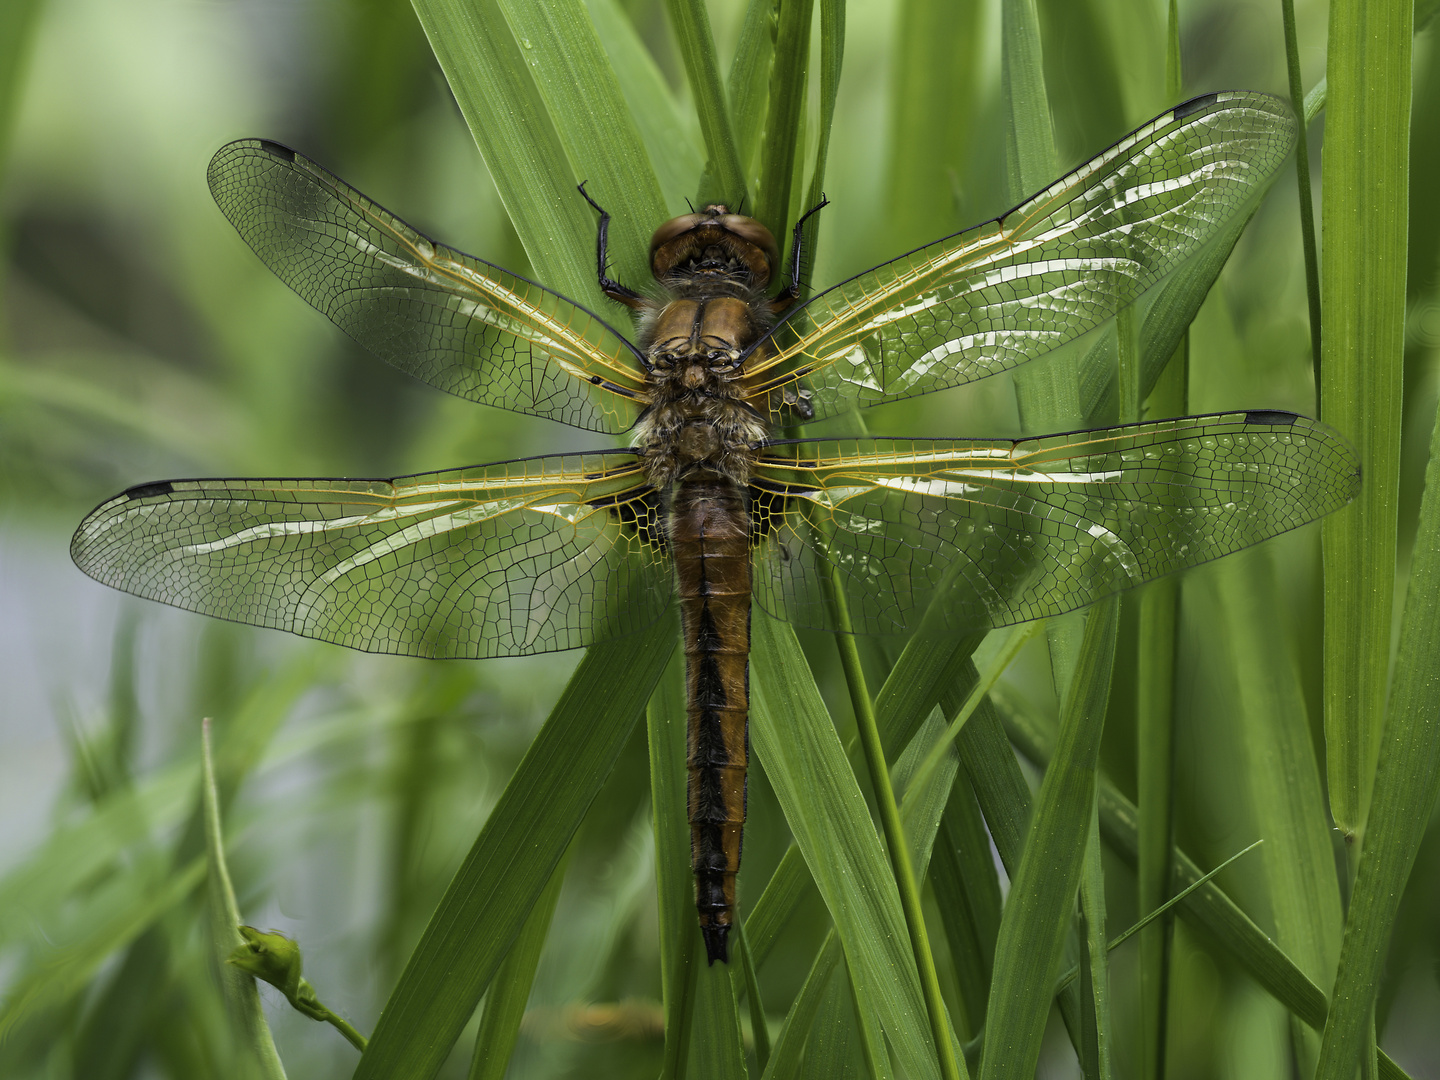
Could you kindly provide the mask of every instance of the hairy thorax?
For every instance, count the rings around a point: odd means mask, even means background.
[[[733,281],[718,276],[711,281],[688,279],[680,295],[645,318],[643,341],[651,365],[651,404],[636,429],[635,445],[645,459],[651,484],[661,491],[695,468],[715,472],[743,486],[748,480],[756,447],[769,433],[768,419],[746,402],[747,392],[740,356],[768,327],[768,310]]]

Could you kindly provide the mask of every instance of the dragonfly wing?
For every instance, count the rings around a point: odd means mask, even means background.
[[[620,451],[583,456],[538,458],[386,480],[308,479],[181,480],[136,486],[101,505],[81,523],[70,548],[77,566],[102,583],[185,609],[369,651],[414,656],[464,658],[522,655],[576,647],[647,627],[667,609],[671,586],[658,499],[632,453]]]
[[[392,365],[441,389],[476,402],[553,419],[584,429],[611,432],[628,430],[647,401],[639,352],[594,314],[553,291],[431,240],[303,155],[268,140],[246,139],[223,146],[209,163],[208,184],[222,212],[271,271],[349,335]]]
[[[1243,216],[1273,180],[1295,140],[1295,119],[1284,101],[1261,93],[1231,92],[1199,97],[1160,116],[994,222],[937,241],[819,294],[772,330],[772,344],[746,365],[756,403],[782,400],[786,386],[804,380],[816,418],[964,384],[1022,364],[1086,333],[1132,302]]]
[[[827,591],[831,580],[842,582],[856,631],[897,632],[913,626],[930,604],[955,629],[1000,626],[1060,614],[1175,571],[1210,561],[1307,523],[1346,505],[1359,490],[1359,464],[1354,449],[1332,429],[1293,413],[1250,412],[1184,418],[1018,441],[801,440],[769,446],[751,484],[756,526],[755,600],[767,611],[805,626],[837,630]]]

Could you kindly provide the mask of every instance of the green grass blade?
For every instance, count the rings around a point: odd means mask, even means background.
[[[791,843],[746,919],[745,931],[755,966],[761,966],[768,957],[789,919],[814,891],[814,883],[798,846]]]
[[[1046,89],[1042,43],[1035,0],[1001,0],[1001,94],[1009,202],[1016,205],[1055,179],[1059,172],[1052,118]],[[1016,373],[1015,385],[1022,426],[1031,431],[1064,431],[1083,426],[1078,370],[1064,364],[1034,364]],[[1052,647],[1057,646],[1056,635],[1066,633],[1064,627],[1078,625],[1074,619],[1051,620]]]
[[[226,860],[218,791],[211,748],[210,720],[202,723],[201,746],[201,799],[205,838],[209,900],[209,918],[212,955],[230,1013],[237,1057],[234,1063],[238,1075],[284,1079],[286,1075],[263,1012],[255,979],[227,963],[227,957],[244,941],[238,930],[241,918]]]
[[[791,628],[757,612],[754,624],[752,739],[792,830],[832,916],[859,996],[874,1011],[902,1069],[911,1077],[938,1077],[935,1051],[928,1034],[925,1006],[896,886],[846,757]]]
[[[982,703],[960,734],[957,746],[1001,861],[1012,881],[1018,872],[1031,816],[1031,794],[994,706],[987,701]]]
[[[1118,621],[1116,600],[1098,602],[1091,610],[1075,672],[1066,700],[1060,741],[1046,773],[1020,865],[1003,914],[997,946],[981,1072],[982,1079],[1034,1075],[1055,979],[1059,971],[1081,869],[1090,804],[1094,797],[1100,737],[1103,730]]]
[[[128,945],[194,890],[205,877],[205,860],[199,856],[177,872],[150,877],[138,872],[95,894],[91,900],[93,914],[87,920],[86,930],[72,940],[52,944],[38,964],[17,973],[8,984],[6,1000],[0,1010],[0,1044],[12,1035],[15,1028],[49,1009],[61,1007],[83,992],[98,969],[111,956]]]
[[[1326,995],[1214,881],[1204,881],[1206,875],[1186,853],[1177,847],[1173,855],[1174,877],[1170,886],[1173,894],[1188,893],[1178,906],[1183,917],[1234,961],[1268,993],[1308,1025],[1318,1031],[1326,1022],[1327,1009]],[[1138,811],[1134,804],[1108,780],[1102,778],[1098,787],[1101,835],[1107,846],[1130,865],[1136,866],[1138,850]],[[1044,767],[1053,756],[1054,732],[1020,709],[1004,709],[1004,729],[1018,750],[1037,765]],[[1380,1058],[1382,1075],[1399,1077],[1405,1074],[1382,1052]],[[979,714],[967,727],[971,740],[986,730],[985,718]],[[963,757],[968,745],[963,733],[960,745]]]
[[[843,951],[833,928],[827,935],[800,991],[788,1012],[768,1065],[763,1074],[763,1080],[797,1080],[802,1074],[805,1047],[833,976],[844,978]]]
[[[133,788],[121,788],[97,805],[92,813],[76,824],[54,831],[40,848],[0,880],[0,947],[9,948],[33,932],[33,913],[54,911],[86,882],[96,879],[120,852],[154,835],[172,829],[193,805],[198,766],[190,763],[159,771]]]
[[[506,788],[436,910],[384,1010],[355,1075],[358,1079],[433,1077],[444,1062],[611,769],[672,652],[676,638],[673,621],[663,620],[643,633],[591,646]]]
[[[1365,483],[1353,507],[1323,522],[1325,585],[1324,647],[1326,743],[1330,806],[1336,825],[1349,836],[1363,830],[1383,721],[1391,637],[1397,522],[1405,301],[1407,176],[1411,70],[1411,6],[1403,3],[1376,7],[1354,0],[1332,6],[1327,77],[1335,77],[1334,92],[1328,95],[1322,224],[1326,251],[1321,273],[1325,325],[1320,407],[1325,419],[1358,447]]]
[[[1173,576],[1150,584],[1139,593],[1139,644],[1136,654],[1136,765],[1140,836],[1136,875],[1138,911],[1142,918],[1166,902],[1172,877],[1175,804],[1174,770],[1175,673],[1177,661],[1180,585]],[[1148,1080],[1162,1076],[1168,1025],[1169,973],[1174,920],[1169,915],[1143,930],[1140,945],[1140,1000],[1139,1047],[1142,1077]],[[1189,343],[1186,336],[1149,398],[1151,416],[1186,415]]]
[[[686,199],[694,195],[703,167],[701,153],[694,144],[692,126],[687,124],[667,81],[630,20],[615,0],[587,0],[588,9],[605,52],[609,56],[627,105],[641,135],[664,196],[667,214],[684,213]]]
[[[690,1065],[685,1075],[700,1080],[738,1080],[747,1075],[739,1016],[728,965],[700,964],[701,956],[698,950],[692,954],[698,967],[690,1035]]]
[[[1112,1043],[1113,1024],[1110,1003],[1109,951],[1106,935],[1105,885],[1098,819],[1098,800],[1093,800],[1082,874],[1079,886],[1085,949],[1084,985],[1081,992],[1082,1005],[1087,1021],[1085,1025],[1086,1044],[1082,1059],[1087,1080],[1111,1080],[1114,1074]]]
[[[1239,859],[1261,845],[1263,841],[1257,840],[1247,847],[1235,853],[1206,874],[1202,878],[1171,897],[1159,908],[1108,941],[1106,950],[1112,952],[1127,940],[1144,929],[1184,900],[1190,893],[1201,887]],[[1080,970],[1077,965],[1059,980],[1059,986],[1064,985],[1078,976]]]
[[[912,783],[924,784],[940,761],[949,753],[951,745],[979,704],[987,697],[997,681],[1014,660],[1019,651],[1043,626],[1043,620],[1010,627],[1004,643],[990,659],[983,673],[971,689],[959,711],[954,716],[926,757],[917,768]]]
[[[746,936],[744,921],[737,923],[737,944],[739,948],[739,970],[732,969],[732,984],[743,987],[746,997],[757,1064],[762,1073],[766,1067],[772,1049],[764,1003],[754,960],[751,954]],[[737,987],[737,1000],[740,993]]]
[[[1016,204],[1054,179],[1058,173],[1053,128],[1044,77],[1044,65],[1038,13],[1034,0],[1002,0],[1001,94],[1009,197],[1012,204]]]
[[[608,192],[598,186],[600,175],[577,177],[571,158],[530,69],[538,48],[554,49],[553,42],[531,40],[529,50],[521,47],[496,0],[480,0],[472,4],[454,0],[417,0],[415,10],[539,280],[600,312],[607,301],[597,286],[594,256],[596,217],[574,189],[579,180],[596,181],[591,193],[616,216],[614,264],[620,277],[639,282],[649,275],[644,257],[648,235],[639,238],[640,224],[661,221],[664,206],[658,196],[645,198],[659,189],[648,163],[633,190]],[[552,59],[547,51],[546,75],[553,85],[556,67],[565,61]],[[621,97],[617,88],[611,106]],[[643,179],[648,173],[653,189]]]
[[[528,68],[578,180],[588,183],[587,192],[615,216],[611,224],[612,262],[625,281],[637,286],[648,277],[648,245],[653,228],[668,216],[660,186],[613,69],[581,0],[557,0],[541,5],[513,0],[499,0],[499,4],[528,64]]]
[[[803,148],[804,107],[809,58],[813,4],[810,0],[780,5],[768,93],[768,102],[757,189],[755,217],[768,227],[777,238],[783,236],[790,221],[791,206],[799,186],[796,174],[797,152]]]
[[[1352,1077],[1373,1029],[1373,1006],[1397,909],[1440,787],[1440,639],[1440,418],[1438,414],[1432,435],[1428,466],[1387,720],[1374,787],[1374,798],[1349,909],[1330,1016],[1324,1034],[1316,1080],[1337,1080]]]
[[[770,76],[773,60],[773,40],[771,36],[771,18],[774,8],[774,0],[750,0],[727,81],[727,93],[731,110],[739,160],[747,178],[753,175],[751,171],[757,155],[767,107]]]
[[[1178,0],[1169,0],[1167,7],[1165,84],[1166,98],[1172,101],[1179,101],[1184,83],[1180,43]]]
[[[869,1075],[860,1047],[859,1027],[849,986],[841,970],[830,981],[811,1029],[805,1056],[806,1076],[832,1078],[836,1080],[861,1080]]]
[[[820,0],[821,16],[820,57],[820,98],[818,143],[810,186],[804,205],[799,209],[803,212],[819,204],[823,196],[824,178],[829,149],[831,132],[842,67],[845,36],[845,6],[842,0]],[[812,260],[815,243],[807,244]],[[808,267],[801,279],[809,281]]]
[[[1261,853],[1279,947],[1319,986],[1332,982],[1339,951],[1343,917],[1332,844],[1327,826],[1322,778],[1311,739],[1303,685],[1294,648],[1278,615],[1285,608],[1269,560],[1244,559],[1220,568],[1220,608],[1209,625],[1222,627],[1221,636],[1228,643],[1241,715],[1238,727],[1244,743],[1243,773],[1261,836],[1267,841]],[[1313,1034],[1292,1024],[1292,1039],[1303,1076],[1312,1074],[1318,1043]]]
[[[1325,109],[1328,91],[1327,78],[1323,75],[1305,96],[1302,121],[1306,127],[1310,126]]]
[[[699,939],[690,858],[690,842],[686,796],[686,719],[683,657],[677,652],[673,656],[649,703],[646,714],[650,765],[651,800],[656,851],[657,898],[661,962],[661,980],[666,1032],[665,1077],[680,1077],[684,1067],[682,1031],[688,1034],[691,1002],[688,997],[696,985],[689,966],[694,962]]]
[[[216,715],[215,784],[222,814],[247,776],[259,765],[281,723],[288,717],[296,701],[311,689],[332,657],[321,649],[301,649],[277,671],[272,671],[244,694],[238,706],[230,706],[231,692],[218,695],[226,704]],[[140,935],[126,945],[126,954],[87,1015],[77,1040],[76,1066],[84,1075],[107,1076],[102,1070],[123,1069],[127,1054],[116,1053],[115,1034],[126,1018],[134,1020],[143,1013],[136,1003],[155,1001],[173,980],[189,978],[184,972],[175,972],[171,930],[160,923],[168,908],[159,910]],[[143,1014],[147,1032],[132,1032],[134,1053],[139,1052],[139,1039],[159,1037],[173,1023],[225,1023],[213,984],[207,980],[197,992],[186,995],[187,1012],[181,1022],[171,1013],[155,1010]],[[190,801],[191,811],[183,825],[169,862],[172,867],[188,866],[205,852],[205,830],[199,799]],[[112,857],[114,853],[113,840],[102,839],[98,849]],[[224,1044],[228,1034],[217,1035]]]
[[[722,202],[734,207],[744,202],[748,189],[723,85],[707,10],[698,0],[667,0],[666,7],[678,42],[706,146],[707,158],[704,177],[697,196],[697,203]]]
[[[524,923],[513,945],[498,968],[485,999],[481,1021],[475,1040],[467,1080],[503,1080],[513,1054],[541,955],[563,884],[569,857],[568,853],[554,871]]]
[[[873,708],[860,665],[860,658],[838,582],[832,582],[837,621],[843,632],[836,638],[856,717],[858,733],[889,854],[931,1028],[931,1035],[937,1048],[940,1072],[944,1080],[958,1080],[965,1067],[949,1034],[949,1023],[925,924],[915,864],[902,820]],[[947,746],[940,747],[944,763],[943,776],[932,766],[938,784],[928,785],[928,776],[917,776],[917,803],[935,788],[941,788],[939,801],[933,809],[937,821],[955,771]],[[928,863],[929,843],[925,843],[924,863]]]
[[[1001,910],[1001,891],[984,822],[968,776],[961,776],[954,785],[939,827],[930,869],[930,878],[951,954],[959,991],[959,1037],[967,1040],[983,1027]]]
[[[1296,156],[1300,219],[1312,348],[1312,362],[1316,367],[1316,382],[1319,383],[1319,366],[1322,354],[1321,290],[1311,185],[1307,128],[1308,122],[1302,121],[1298,130]],[[1291,104],[1298,117],[1305,117],[1305,104],[1294,13],[1294,0],[1281,0],[1289,87]]]
[[[864,988],[856,985],[847,968],[840,940],[832,926],[823,940],[800,991],[789,1010],[771,1061],[762,1080],[778,1080],[819,1074],[807,1052],[823,1007],[835,985],[843,986],[852,1003],[856,1023],[853,1031],[869,1080],[892,1080],[893,1072],[885,1047],[886,1039],[875,1012],[866,1008]]]
[[[904,251],[971,224],[962,217],[956,188],[967,167],[965,156],[971,149],[982,106],[978,72],[986,39],[979,28],[984,6],[974,0],[911,0],[900,5],[893,56],[893,85],[890,104],[891,150],[886,154],[888,234],[897,251]]]
[[[960,696],[945,708],[946,714],[954,716],[979,677],[970,658],[986,634],[957,635],[945,627],[940,605],[935,605],[926,615],[895,663],[876,697],[876,714],[886,756],[895,756],[911,741],[936,704]]]
[[[892,669],[876,698],[877,723],[887,758],[897,754],[908,744],[935,705],[949,693],[960,696],[945,708],[953,715],[978,677],[969,659],[984,634],[957,636],[945,627],[941,618],[927,614]],[[763,963],[788,919],[802,904],[815,886],[798,847],[792,844],[751,912],[746,927],[757,966]],[[856,747],[853,742],[846,750],[847,758],[854,759]]]
[[[28,58],[35,30],[39,26],[43,0],[14,0],[0,8],[0,174],[6,162],[10,136],[24,84]]]
[[[1326,1011],[1325,995],[1213,881],[1191,894],[1181,905],[1181,914],[1211,937],[1273,996],[1313,1028],[1323,1025]],[[1137,862],[1138,810],[1110,781],[1102,779],[1099,786],[1101,832],[1106,844],[1132,866]],[[1033,717],[1017,710],[1007,709],[1003,712],[1006,731],[1018,750],[1037,765],[1045,766],[1053,756],[1054,735]],[[1203,872],[1182,849],[1175,849],[1172,892],[1180,892],[1201,879]]]

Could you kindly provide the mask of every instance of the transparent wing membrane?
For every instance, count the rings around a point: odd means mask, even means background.
[[[670,604],[671,578],[657,499],[632,453],[618,452],[580,456],[539,458],[387,480],[265,479],[182,480],[138,486],[106,502],[84,520],[72,541],[72,556],[80,568],[103,583],[184,609],[380,653],[459,658],[521,655],[570,648],[643,629]]]
[[[207,171],[212,193],[221,210],[270,270],[355,340],[396,367],[443,390],[477,402],[539,416],[595,431],[618,432],[629,429],[648,400],[638,352],[598,317],[555,292],[431,240],[307,158],[276,143],[248,138],[220,148]]]
[[[816,418],[960,385],[1019,365],[1082,335],[1132,302],[1247,211],[1270,184],[1295,140],[1295,121],[1287,105],[1268,95],[1234,92],[1201,97],[1162,115],[998,220],[935,242],[821,293],[777,327],[770,355],[746,365],[757,403],[777,389],[801,380],[811,389]]]
[[[996,626],[1049,616],[1259,542],[1345,506],[1361,482],[1355,451],[1330,428],[1290,413],[1250,412],[1170,420],[1016,441],[797,440],[764,445],[750,480],[755,603],[800,625],[837,630],[830,587],[844,589],[855,630],[892,633],[915,626],[928,609],[957,629]],[[103,583],[185,609],[377,652],[442,657],[521,655],[576,647],[648,627],[673,601],[665,502],[636,452],[612,451],[507,462],[388,480],[181,480],[137,486],[103,504],[83,521],[71,544],[76,564]],[[1288,154],[1296,127],[1287,105],[1263,94],[1225,93],[1199,98],[1165,114],[997,221],[939,241],[823,292],[786,319],[744,365],[750,403],[765,412],[809,399],[816,417],[959,385],[1015,366],[1088,332],[1157,283],[1218,237],[1233,236]],[[210,163],[210,187],[225,214],[271,270],[355,339],[397,367],[464,398],[602,431],[626,431],[651,401],[641,355],[602,320],[555,293],[430,240],[302,156],[273,143],[247,139],[222,148]]]
[[[1063,613],[1169,573],[1227,555],[1344,507],[1359,490],[1359,462],[1353,449],[1334,430],[1295,414],[1251,412],[1187,418],[1018,441],[797,440],[768,447],[754,480],[756,515],[755,602],[770,613],[809,627],[836,630],[826,591],[832,573],[843,585],[857,631],[895,633],[916,625],[932,600],[955,629],[1005,625]]]

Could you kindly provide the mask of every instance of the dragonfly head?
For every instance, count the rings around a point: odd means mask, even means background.
[[[771,232],[755,219],[730,212],[725,204],[710,204],[701,211],[672,219],[656,229],[651,242],[651,267],[656,278],[663,281],[677,277],[691,279],[748,277],[755,288],[762,289],[768,284],[779,259],[778,247]]]

